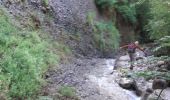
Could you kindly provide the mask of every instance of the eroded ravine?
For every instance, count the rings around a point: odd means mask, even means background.
[[[77,91],[78,96],[82,99],[80,100],[139,100],[140,98],[135,95],[136,94],[131,91],[125,90],[120,87],[117,82],[119,74],[118,71],[114,71],[114,73],[112,74],[110,74],[113,70],[115,59],[104,59],[96,58],[88,59],[82,58],[84,59],[76,59],[72,61],[72,63],[68,64],[64,64],[60,65],[62,66],[61,70],[54,72],[53,71],[48,79],[48,80],[52,81],[51,82],[48,87],[49,87],[49,92],[52,96],[56,96],[55,95],[57,88],[61,86],[62,85],[67,85],[75,87]]]

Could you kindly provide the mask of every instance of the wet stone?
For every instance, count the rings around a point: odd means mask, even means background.
[[[119,86],[125,89],[130,89],[130,90],[134,89],[135,86],[136,88],[136,84],[134,80],[133,79],[123,78],[121,80],[120,78],[119,85]]]

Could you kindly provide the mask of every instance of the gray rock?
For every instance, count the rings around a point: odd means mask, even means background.
[[[166,80],[162,79],[155,79],[153,82],[152,88],[155,89],[165,89],[167,87],[167,83]]]
[[[130,89],[130,90],[134,89],[135,86],[136,88],[136,83],[133,79],[123,78],[121,79],[120,79],[119,83],[120,87],[124,88],[125,89]]]
[[[149,98],[149,97],[153,92],[153,90],[149,88],[147,89],[146,90],[142,97],[141,96],[141,100],[151,100],[147,98]]]
[[[144,93],[148,86],[147,87],[147,83],[144,78],[140,78],[134,81],[136,82],[135,86],[135,91],[137,96],[140,96]]]
[[[81,28],[83,28],[87,21],[86,18],[89,12],[96,12],[96,10],[97,12],[96,7],[93,1],[93,0],[49,0],[50,3],[49,4],[54,10],[56,20],[55,21],[56,23],[64,26],[70,30],[70,29],[73,30],[81,30]]]

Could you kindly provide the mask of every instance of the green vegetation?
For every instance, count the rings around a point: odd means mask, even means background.
[[[103,9],[107,8],[112,9],[114,6],[118,1],[116,0],[95,0],[96,5],[101,9]]]
[[[159,66],[154,66],[153,69],[141,72],[139,72],[135,73],[135,76],[139,77],[143,77],[147,79],[153,79],[156,77],[157,77],[170,81],[170,76],[169,69],[164,72],[161,72],[160,70],[165,70],[168,65],[167,61],[168,63],[170,60],[169,54],[170,52],[170,8],[169,10],[170,5],[170,1],[168,0],[137,0],[136,5],[136,12],[138,17],[138,21],[140,25],[142,39],[140,40],[144,41],[149,39],[153,40],[156,44],[156,46],[153,50],[155,55],[154,55],[155,57],[148,58],[145,62],[141,62],[144,63],[146,63],[151,66],[158,63],[160,61],[165,61],[165,65]],[[156,70],[157,68],[155,67],[159,67],[159,70]]]
[[[122,1],[116,0],[95,0],[95,2],[98,7],[101,11],[104,10],[108,10],[109,8],[109,11],[115,11],[115,10],[123,16],[123,18],[133,24],[135,24],[137,19],[136,18],[136,10],[134,5],[133,7],[133,3],[132,3],[127,0],[120,0]],[[115,17],[114,15],[113,17]]]
[[[168,81],[170,81],[170,73],[169,75],[170,72],[166,72],[152,71],[140,71],[142,72],[135,73],[137,77],[143,77],[148,80],[150,79],[154,79],[154,78],[158,77],[162,79],[164,79]]]
[[[156,55],[166,55],[170,56],[169,51],[170,53],[170,36],[164,36],[164,37],[159,39],[159,40],[156,41],[158,45],[157,46],[153,51],[154,51]]]
[[[114,23],[108,22],[109,23],[100,22],[96,22],[95,24],[94,31],[95,29],[94,38],[96,43],[100,50],[104,52],[107,51],[113,51],[117,48],[119,47],[119,39],[120,41],[119,36],[120,38],[119,33],[119,32],[113,24]]]
[[[42,4],[45,6],[48,6],[49,5],[49,1],[47,0],[42,0]]]
[[[154,69],[158,69],[162,68],[158,65],[159,66],[152,66],[152,65],[154,65],[158,63],[160,61],[166,62],[165,63],[165,64],[170,61],[170,57],[166,56],[157,57],[151,56],[147,58],[148,59],[138,61],[137,63],[140,65],[141,64],[147,64],[151,66],[153,67],[151,67],[151,70],[142,71],[136,72],[134,72],[133,76],[136,77],[143,77],[148,80],[151,79],[153,79],[157,77],[170,81],[170,76],[169,71],[164,72],[158,71],[160,70],[156,70]],[[168,65],[161,65],[165,68],[167,68]]]
[[[150,12],[149,12],[151,16],[151,18],[149,20],[148,26],[148,30],[150,34],[150,37],[153,39],[159,39],[163,37],[164,36],[170,35],[170,11],[169,6],[170,8],[169,1],[167,0],[157,0],[153,2],[154,1],[150,0],[149,2],[150,6],[149,4],[150,8]]]
[[[71,51],[68,47],[59,43],[55,43],[51,40],[46,40],[46,36],[42,36],[41,24],[41,20],[37,18],[37,15],[32,12],[30,13],[30,17],[26,19],[25,23],[22,23],[25,30],[20,29],[14,25],[4,10],[0,9],[0,98],[11,100],[16,100],[35,99],[38,92],[41,87],[45,82],[43,78],[45,73],[50,66],[52,66],[58,62],[60,58],[64,58],[65,54],[69,54]],[[100,12],[107,13],[106,10],[114,18],[108,19],[106,18],[107,21],[95,20],[95,13],[89,13],[87,17],[88,23],[92,28],[93,34],[94,44],[100,51],[105,52],[112,52],[119,47],[120,37],[119,31],[116,27],[116,21],[112,19],[116,18],[116,14],[121,15],[124,19],[124,21],[129,23],[134,26],[138,24],[141,32],[142,42],[148,39],[152,39],[157,45],[154,51],[157,52],[160,57],[155,57],[147,59],[147,62],[141,62],[144,63],[155,63],[162,60],[169,59],[170,53],[170,0],[95,0],[95,2],[100,11]],[[148,71],[134,73],[136,76],[140,76],[144,77],[148,79],[156,77],[160,77],[167,80],[170,80],[170,76],[169,72]],[[66,86],[59,87],[59,92],[62,96],[67,97],[74,97],[76,92],[74,88]],[[42,10],[47,10],[49,4],[49,0],[41,0],[41,2],[44,7]],[[78,33],[77,35],[70,37],[75,40],[80,42],[80,36]],[[23,16],[17,15],[15,16],[18,17],[18,20],[22,19]],[[52,99],[49,97],[42,97],[39,99]],[[50,14],[46,17],[46,19],[49,19]],[[126,70],[122,71],[126,74]],[[23,2],[26,0],[19,0]],[[167,57],[162,56],[166,55]]]
[[[119,13],[121,13],[124,18],[128,21],[134,24],[134,22],[135,24],[137,20],[136,17],[136,11],[134,7],[135,6],[131,6],[127,4],[125,5],[117,5],[116,8],[117,9]]]
[[[4,96],[3,98],[14,99],[26,99],[34,97],[35,93],[37,93],[41,86],[44,81],[43,80],[43,75],[46,71],[48,67],[54,64],[58,61],[58,59],[56,55],[53,51],[50,50],[50,46],[51,47],[48,41],[44,40],[39,36],[41,32],[35,31],[24,31],[20,30],[17,28],[12,24],[10,19],[6,16],[5,12],[1,9],[0,10],[0,60],[1,58],[0,65],[0,94]]]
[[[48,96],[38,96],[40,97],[36,100],[54,100],[54,99]]]
[[[143,43],[150,42],[150,40],[151,42],[150,37],[148,33],[148,30],[146,30],[146,25],[148,24],[149,20],[149,18],[152,16],[148,13],[150,12],[149,1],[150,0],[143,0],[136,2],[135,6],[136,8],[136,10],[137,20],[139,24],[138,27],[140,29],[139,32],[140,36],[139,39],[141,43]]]
[[[113,22],[96,21],[95,20],[95,14],[93,13],[89,13],[87,17],[88,23],[92,28],[94,33],[93,36],[95,42],[95,46],[101,51],[104,52],[113,51],[119,47],[120,37],[119,31],[118,31]]]
[[[62,96],[67,97],[75,97],[76,96],[75,92],[76,92],[74,88],[69,86],[61,86],[58,91]]]
[[[140,16],[139,20],[140,20],[142,32],[146,35],[141,35],[143,36],[147,36],[146,39],[149,35],[149,38],[155,40],[158,44],[158,45],[155,50],[155,51],[160,52],[159,55],[162,53],[165,54],[169,54],[170,44],[169,40],[170,30],[170,12],[169,7],[170,7],[169,3],[170,3],[168,0],[154,0],[156,1],[150,0],[143,0],[145,1],[141,3],[137,6],[138,8],[137,12]],[[162,50],[166,51],[168,52],[163,53]]]

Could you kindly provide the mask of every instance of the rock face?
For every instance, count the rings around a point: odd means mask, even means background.
[[[48,5],[44,5],[42,1],[43,0],[23,0],[25,1],[17,0],[0,0],[0,6],[1,6],[7,10],[10,14],[9,14],[15,22],[15,25],[22,28],[28,27],[32,27],[36,26],[37,29],[40,28],[44,29],[48,34],[49,32],[51,36],[56,40],[70,47],[73,53],[77,54],[77,56],[81,55],[88,56],[92,56],[97,55],[102,56],[102,52],[98,51],[94,45],[94,40],[92,32],[92,30],[87,23],[86,17],[88,16],[88,13],[92,12],[96,13],[96,17],[98,14],[95,4],[92,0],[48,0],[49,4]]]
[[[97,12],[96,7],[93,0],[49,0],[50,4],[52,7],[54,11],[55,15],[55,22],[58,24],[62,25],[67,28],[71,29],[75,31],[83,31],[80,29],[83,29],[86,25],[87,21],[86,18],[89,12]]]
[[[71,39],[65,40],[65,43],[68,44],[73,51],[73,53],[80,54],[86,56],[92,56],[97,55],[101,56],[103,55],[102,52],[98,51],[94,45],[94,40],[93,36],[92,29],[87,23],[88,23],[87,17],[89,13],[95,13],[97,18],[99,18],[99,16],[98,11],[94,2],[94,0],[49,0],[49,6],[53,9],[54,21],[56,25],[63,28],[67,31],[69,35],[75,36],[75,35],[79,36],[77,40]]]

